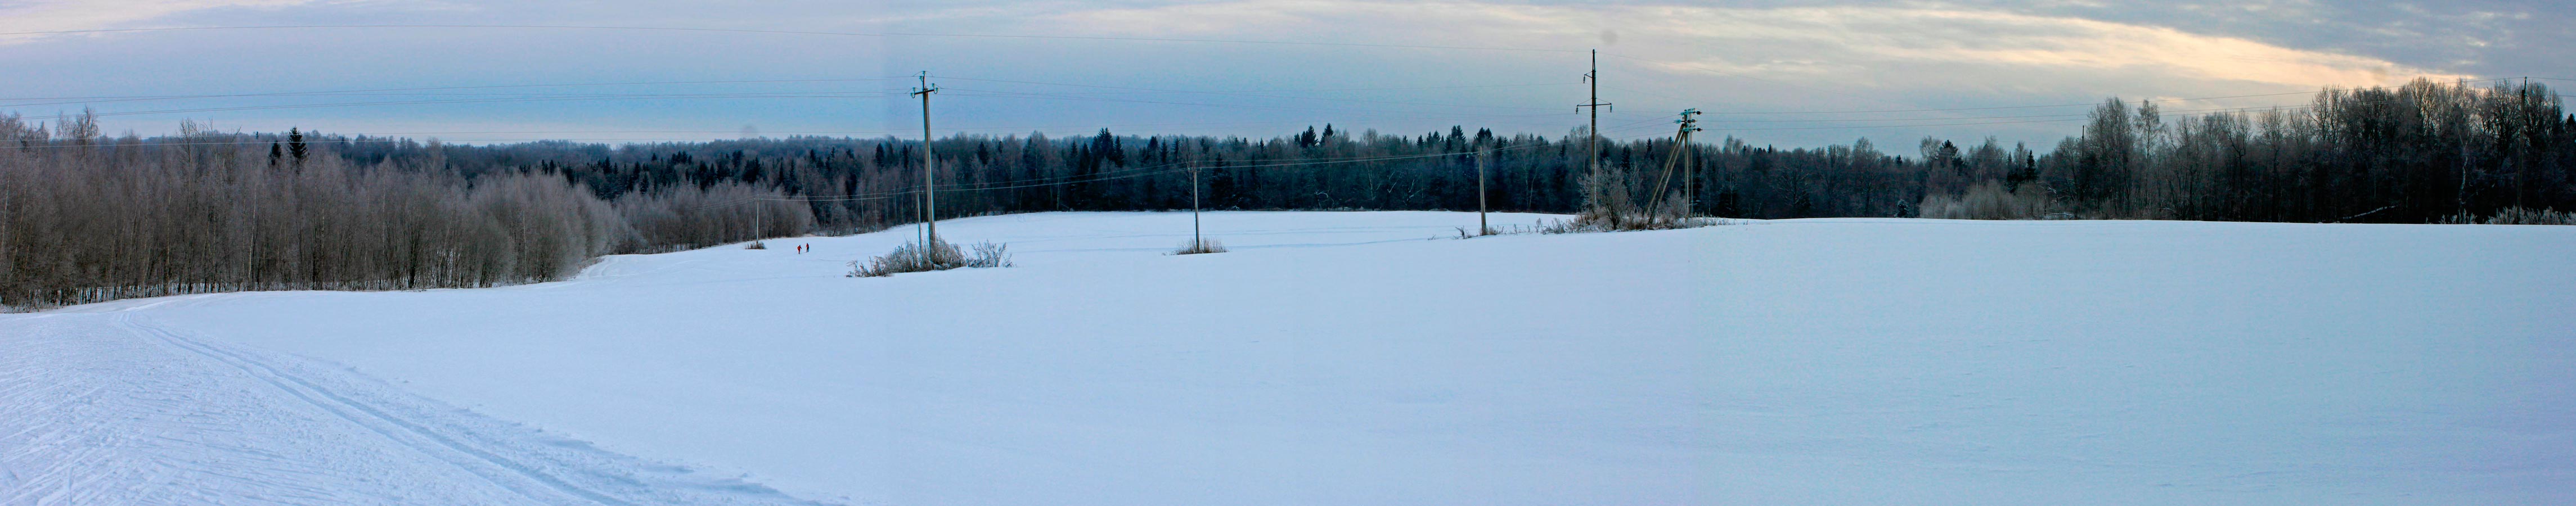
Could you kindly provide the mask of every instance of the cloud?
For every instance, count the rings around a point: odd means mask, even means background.
[[[2103,98],[2254,97],[2195,102],[2192,107],[2298,106],[2316,87],[2391,84],[2419,76],[2448,79],[2463,73],[2522,75],[2562,58],[2564,31],[2540,30],[2569,18],[2544,1],[2464,0],[2466,5],[2413,9],[2303,0],[2199,1],[2183,4],[2054,0],[1914,0],[1891,6],[1850,6],[1819,0],[1593,5],[1522,4],[1520,0],[1437,0],[1427,4],[1349,0],[1240,0],[1189,4],[1157,0],[882,0],[859,4],[822,0],[725,4],[664,0],[604,3],[479,0],[0,0],[0,32],[133,27],[443,23],[570,24],[1004,35],[1000,37],[903,36],[876,38],[511,30],[328,30],[19,36],[0,44],[46,40],[43,50],[0,51],[0,63],[47,71],[6,87],[16,96],[157,95],[197,89],[256,91],[400,88],[428,84],[493,84],[892,76],[925,70],[957,79],[941,107],[942,128],[1086,134],[1099,127],[1258,136],[1329,122],[1400,133],[1468,124],[1551,135],[1586,120],[1570,106],[1585,98],[1583,49],[1601,48],[1605,130],[1629,124],[1642,135],[1670,128],[1657,114],[1687,107],[1746,113],[1964,108],[2097,102]],[[749,118],[768,131],[917,128],[916,102],[888,99],[851,108],[791,106],[776,100],[634,104],[549,103],[483,107],[418,106],[230,112],[216,118],[253,128],[322,125],[420,130],[404,123],[500,124],[447,130],[529,130],[517,124],[558,120],[567,131],[692,129],[726,134]],[[1852,137],[1905,138],[1928,134],[2046,139],[2072,128],[2069,123],[1981,118],[2057,112],[2017,109],[2012,112],[1727,117],[1718,129],[1785,143],[1849,142]],[[1026,38],[1011,35],[1118,36],[1433,46],[1506,46],[1546,52]],[[122,116],[139,129],[167,128],[168,116]],[[1275,93],[1147,93],[1141,90],[1307,90]],[[219,106],[276,102],[269,99],[201,100]],[[110,110],[179,106],[110,103]],[[1104,99],[1102,86],[1131,88]]]
[[[239,8],[271,8],[308,4],[311,0],[36,0],[23,2],[0,3],[0,33],[126,28],[135,27],[138,22],[158,20],[194,12]],[[40,36],[0,37],[0,42],[26,41]]]
[[[1819,78],[1897,86],[2017,79],[2040,73],[2135,76],[2150,75],[2176,80],[2229,81],[2305,88],[2393,84],[2420,76],[2450,80],[2461,76],[2365,56],[2279,46],[2246,38],[2203,34],[2167,27],[2058,16],[1950,8],[1824,7],[1740,8],[1681,6],[1553,6],[1470,3],[1402,4],[1358,1],[1248,0],[1225,3],[1106,9],[1057,14],[1036,25],[1127,35],[1294,39],[1345,37],[1355,42],[1572,48],[1608,45],[1607,50],[1655,62],[1668,72],[1744,74],[1784,78]],[[1617,38],[1601,35],[1616,27]]]

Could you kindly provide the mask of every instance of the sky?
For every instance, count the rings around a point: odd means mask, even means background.
[[[2152,101],[2178,114],[2246,107],[2299,107],[2319,88],[2523,77],[2569,78],[2576,10],[2535,0],[2373,4],[2261,0],[2216,2],[1972,1],[1932,2],[1385,2],[1360,0],[1114,1],[793,1],[777,2],[401,0],[10,0],[0,8],[0,66],[18,71],[0,83],[0,109],[41,121],[86,108],[102,113],[109,134],[169,135],[183,119],[227,131],[311,130],[480,143],[557,139],[607,143],[802,135],[919,137],[922,103],[908,93],[927,71],[935,133],[1086,135],[1097,132],[1275,137],[1317,126],[1409,136],[1461,126],[1558,137],[1586,123],[1584,75],[1597,49],[1603,133],[1622,138],[1669,136],[1676,111],[1699,108],[1708,140],[1732,135],[1758,145],[1817,146],[1868,138],[1884,146],[1909,146],[1924,136],[2049,146],[2078,130],[2087,107],[2112,97]],[[149,28],[217,29],[34,33]]]

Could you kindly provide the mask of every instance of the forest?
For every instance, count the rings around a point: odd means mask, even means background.
[[[2534,210],[2576,209],[2576,119],[2545,84],[2479,86],[2419,81],[2393,88],[2323,89],[2305,106],[2167,115],[2157,103],[2106,99],[2076,134],[2047,147],[1988,139],[1919,139],[1904,152],[1863,138],[1839,146],[1779,148],[1733,137],[1681,147],[1670,138],[1592,140],[1579,127],[1558,137],[1457,127],[1412,136],[1326,126],[1269,138],[1123,135],[1104,130],[1088,136],[954,135],[932,141],[939,218],[1018,212],[1189,209],[1194,185],[1208,209],[1476,209],[1481,166],[1485,201],[1493,210],[1578,213],[1611,201],[1676,203],[1663,212],[1740,218],[1893,217],[2411,223],[2520,222]],[[602,254],[664,251],[807,233],[848,234],[920,221],[923,143],[917,139],[800,137],[614,145],[561,142],[473,145],[347,134],[206,132],[187,121],[168,137],[102,136],[94,116],[78,114],[50,124],[0,114],[0,306],[27,308],[173,294],[250,290],[472,287],[561,279]]]

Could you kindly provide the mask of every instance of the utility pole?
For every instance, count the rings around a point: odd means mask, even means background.
[[[1692,212],[1692,199],[1690,195],[1691,177],[1687,160],[1690,154],[1689,134],[1700,129],[1695,126],[1695,115],[1700,114],[1696,109],[1686,109],[1680,115],[1682,119],[1675,121],[1678,125],[1673,149],[1666,158],[1666,164],[1652,195],[1655,203],[1649,208],[1649,214],[1660,214],[1668,200],[1666,192],[1676,164],[1683,168],[1685,182],[1681,205],[1681,218],[1686,221]]]
[[[1678,135],[1677,143],[1684,175],[1684,183],[1682,204],[1683,210],[1682,216],[1686,220],[1692,217],[1696,212],[1694,191],[1695,175],[1690,159],[1692,153],[1690,133],[1703,130],[1696,126],[1696,118],[1701,112],[1694,107],[1682,111],[1680,120],[1675,121],[1681,125]]]
[[[1599,155],[1599,143],[1601,136],[1598,130],[1598,116],[1603,106],[1609,106],[1613,104],[1599,102],[1598,97],[1598,49],[1591,51],[1591,68],[1584,76],[1583,81],[1590,84],[1590,99],[1588,103],[1577,105],[1578,109],[1590,107],[1590,125],[1588,129],[1587,145],[1588,161],[1591,175],[1597,180],[1600,176]]]
[[[1205,244],[1201,236],[1200,215],[1201,202],[1200,197],[1200,176],[1201,168],[1194,164],[1191,169],[1192,179],[1193,213],[1193,241],[1190,250],[1205,250]]]
[[[924,163],[923,170],[924,185],[923,216],[926,223],[925,240],[922,244],[926,254],[931,244],[937,241],[935,226],[935,173],[930,120],[929,98],[930,94],[939,90],[926,81],[926,71],[922,71],[919,76],[921,85],[909,94],[921,97],[924,143],[922,151]]]
[[[1480,224],[1479,235],[1492,235],[1487,216],[1487,197],[1486,168],[1487,160],[1491,152],[1491,148],[1484,148],[1479,151],[1476,158],[1476,166],[1478,185],[1479,220]]]

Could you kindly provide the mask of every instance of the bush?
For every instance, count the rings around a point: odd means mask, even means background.
[[[1528,230],[1514,226],[1496,230],[1496,234],[1535,232],[1545,234],[1554,234],[1682,229],[1718,225],[1730,225],[1735,223],[1722,218],[1702,217],[1683,217],[1673,213],[1664,213],[1649,215],[1629,215],[1623,218],[1613,219],[1610,215],[1578,214],[1573,220],[1552,220],[1532,225]]]
[[[1208,253],[1220,253],[1228,251],[1220,242],[1213,240],[1196,240],[1168,254],[1175,255],[1201,254]]]
[[[2551,208],[2537,211],[2517,207],[2498,210],[2495,214],[2483,220],[2483,224],[2498,225],[2576,225],[2576,212],[2558,212]],[[2472,216],[2455,216],[2445,219],[2443,223],[2460,224],[2473,224],[2482,222]]]
[[[1652,190],[1641,191],[1645,182],[1625,168],[1605,167],[1596,174],[1583,175],[1577,182],[1585,197],[1586,204],[1571,224],[1563,222],[1541,229],[1548,233],[1592,232],[1672,229],[1696,226],[1692,221],[1685,219],[1683,206],[1672,204],[1681,201],[1679,192],[1667,192],[1658,199]]]
[[[935,238],[926,249],[919,243],[907,243],[886,255],[872,258],[863,262],[857,261],[849,262],[852,270],[848,275],[852,277],[883,277],[898,273],[935,271],[965,267],[980,268],[1011,266],[1005,245],[986,242],[973,245],[971,253],[962,250],[955,245]]]
[[[1617,213],[1588,210],[1569,222],[1561,221],[1547,229],[1548,233],[1595,232],[1653,230],[1663,230],[1696,227],[1695,221],[1687,220],[1675,213]]]
[[[1940,219],[2018,220],[2053,218],[2056,213],[2044,190],[2034,185],[2024,185],[2013,191],[2005,190],[2002,183],[1990,180],[1972,187],[1958,196],[1940,195],[1927,195],[1920,203],[1917,217]]]
[[[757,250],[763,250],[767,249],[764,241],[753,241],[746,246],[746,249]]]

